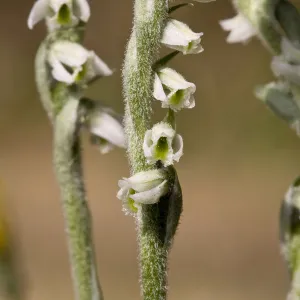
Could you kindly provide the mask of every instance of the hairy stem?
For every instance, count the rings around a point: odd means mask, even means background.
[[[125,126],[128,142],[128,155],[132,173],[149,170],[154,167],[148,165],[144,156],[142,146],[145,133],[150,126],[150,120],[152,111],[151,107],[153,79],[153,71],[152,67],[157,58],[158,51],[165,20],[167,16],[168,5],[166,0],[135,0],[134,26],[133,31],[128,45],[123,72],[125,104]],[[159,205],[143,205],[138,214],[137,221],[140,265],[142,293],[145,300],[161,300],[166,299],[167,289],[167,249],[160,235],[160,215],[161,213]]]
[[[70,254],[74,287],[77,300],[99,300],[103,299],[102,293],[97,275],[92,238],[91,219],[86,199],[83,179],[79,131],[80,127],[79,123],[81,106],[79,106],[79,100],[81,93],[75,85],[70,87],[63,83],[57,82],[52,78],[47,61],[49,50],[54,42],[65,40],[73,42],[81,42],[83,34],[83,28],[79,27],[50,33],[40,47],[37,54],[35,63],[36,75],[36,82],[42,103],[54,128],[54,164],[57,177],[61,191],[62,205],[65,221]]]
[[[83,300],[97,300],[102,299],[102,294],[98,281],[94,256],[91,229],[91,219],[85,194],[81,164],[81,151],[80,147],[78,115],[79,113],[79,101],[76,99],[68,99],[68,101],[57,117],[55,122],[54,145],[54,162],[56,174],[60,185],[62,198],[62,202],[70,253],[73,278],[75,286],[76,299]]]

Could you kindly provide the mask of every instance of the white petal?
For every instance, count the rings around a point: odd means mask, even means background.
[[[93,69],[95,73],[95,76],[108,76],[112,75],[113,72],[112,71],[107,65],[107,64],[98,57],[95,53],[91,51],[90,54],[91,64]]]
[[[174,153],[173,158],[176,162],[178,162],[183,154],[183,140],[181,135],[177,134],[176,135],[174,139],[173,145],[173,149]]]
[[[122,186],[121,188],[120,183],[121,182],[125,182],[123,181],[127,182],[125,180],[121,180],[120,179],[119,184],[120,189],[117,194],[117,198],[122,201],[126,201],[128,196],[129,188],[128,186]]]
[[[188,38],[185,36],[183,32],[179,31],[175,24],[174,20],[170,19],[167,23],[164,30],[161,42],[164,44],[169,45],[187,46],[189,42]]]
[[[164,180],[162,183],[150,190],[149,190],[142,192],[137,193],[133,195],[131,195],[131,198],[136,202],[142,204],[153,204],[158,202],[162,196],[166,194],[168,190],[167,180]]]
[[[89,52],[83,47],[79,44],[71,42],[65,41],[61,41],[57,42],[53,45],[51,50],[58,60],[64,64],[71,67],[79,67],[83,65],[87,60],[89,56]]]
[[[76,14],[82,21],[86,23],[89,20],[90,16],[90,7],[87,0],[75,0],[75,8]]]
[[[94,112],[90,117],[90,132],[106,140],[112,144],[122,148],[125,148],[125,136],[123,127],[121,123],[109,114],[104,112],[103,111],[99,109]]]
[[[158,74],[161,81],[163,85],[167,86],[170,89],[174,90],[185,89],[191,87],[193,87],[194,90],[196,90],[195,85],[185,80],[183,76],[178,73],[174,70],[170,68],[165,67],[165,68],[160,69]]]
[[[284,57],[287,61],[300,64],[300,49],[296,48],[287,38],[283,37],[282,40],[281,44],[282,52]]]
[[[74,78],[63,66],[57,59],[51,59],[50,63],[52,68],[52,77],[58,81],[70,84],[74,83]]]
[[[167,95],[165,93],[161,82],[157,74],[158,73],[155,73],[154,84],[154,86],[153,97],[158,100],[163,101],[167,99]]]
[[[247,18],[240,14],[238,14],[238,15],[231,19],[223,20],[219,22],[223,30],[227,31],[231,31],[227,39],[227,43],[247,42],[250,38],[256,35],[256,30],[248,20]]]
[[[99,149],[101,154],[106,154],[110,152],[114,149],[115,146],[111,143],[109,143],[109,142],[105,140],[104,142],[100,142],[100,144],[98,146]]]
[[[152,155],[152,148],[151,146],[153,145],[152,136],[152,130],[147,130],[145,134],[143,145],[143,149],[145,157],[148,157]]]
[[[280,76],[282,76],[289,81],[294,83],[300,85],[300,65],[292,65],[284,61],[279,57],[274,57],[271,64],[272,71],[273,71],[275,75]]]
[[[34,4],[30,12],[30,14],[28,18],[27,24],[30,30],[31,29],[32,29],[36,23],[37,23],[43,19],[47,16],[48,8],[48,0],[37,0]]]

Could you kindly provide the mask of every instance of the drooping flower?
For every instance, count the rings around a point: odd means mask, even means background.
[[[204,50],[200,44],[203,33],[195,33],[184,23],[173,19],[169,19],[165,27],[162,38],[161,42],[168,47],[182,52],[184,54],[196,54],[201,52]]]
[[[178,134],[176,134],[175,130],[168,123],[162,122],[153,126],[151,130],[146,131],[143,146],[144,154],[149,164],[153,164],[157,162],[157,161],[161,161],[165,167],[172,165],[174,161],[178,162],[183,154],[183,141],[182,137]]]
[[[120,189],[116,197],[123,202],[124,211],[127,213],[136,213],[138,210],[139,204],[153,204],[158,202],[162,196],[166,194],[168,190],[168,186],[166,177],[166,173],[162,170],[156,170],[152,170],[138,173],[129,178],[123,178],[121,181],[120,179],[118,184]]]
[[[77,25],[80,21],[87,22],[90,16],[90,8],[87,0],[37,0],[34,4],[28,18],[28,26],[31,30],[40,20],[46,19],[50,29],[51,30],[61,27],[67,27]]]
[[[88,117],[87,126],[89,130],[92,135],[92,142],[98,145],[101,153],[105,154],[111,151],[115,147],[126,148],[125,137],[124,129],[122,125],[122,118],[109,108],[99,105],[97,105],[91,112]]]
[[[238,42],[244,43],[248,42],[252,37],[256,35],[256,30],[248,20],[248,19],[241,14],[239,14],[234,17],[230,19],[223,20],[219,22],[223,30],[228,31],[230,32],[226,40],[229,43],[240,43]]]
[[[92,51],[87,50],[79,44],[67,41],[59,41],[53,44],[48,57],[48,61],[52,69],[52,74],[54,78],[58,81],[63,82],[69,85],[76,83],[81,83],[85,84],[97,77],[104,76],[108,76],[112,74],[111,69]]]
[[[183,108],[193,108],[195,105],[195,100],[193,95],[196,90],[196,86],[192,83],[185,80],[183,76],[177,73],[177,72],[170,68],[165,67],[158,70],[155,75],[154,86],[154,90],[153,94],[154,98],[162,102],[162,108],[170,108],[175,111],[179,111]]]
[[[282,38],[281,48],[283,53],[279,56],[275,56],[272,61],[271,66],[273,71],[276,76],[280,76],[284,78],[290,82],[295,84],[300,85],[300,49],[296,48],[291,42],[289,42],[287,38]]]

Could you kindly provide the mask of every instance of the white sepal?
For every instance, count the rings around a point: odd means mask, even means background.
[[[88,121],[88,127],[91,134],[100,138],[99,149],[104,154],[109,152],[116,146],[122,148],[126,148],[125,141],[125,136],[124,129],[121,122],[120,118],[117,118],[115,113],[109,109],[98,105],[94,109],[89,116]]]
[[[195,105],[195,100],[193,95],[196,90],[196,86],[192,83],[185,80],[183,76],[177,73],[177,72],[170,68],[165,67],[158,70],[154,80],[154,86],[153,97],[158,100],[162,102],[162,108],[170,108],[175,111],[179,111],[183,108],[193,108]]]
[[[58,81],[63,82],[69,85],[76,83],[81,83],[85,84],[97,77],[102,76],[107,76],[112,74],[112,72],[106,64],[98,57],[97,57],[93,51],[89,51],[87,50],[79,44],[67,41],[59,41],[53,44],[48,57],[48,61],[52,69],[52,74],[54,78]]]
[[[201,37],[204,33],[195,33],[184,23],[173,19],[169,19],[166,24],[161,42],[168,47],[182,52],[184,54],[195,54],[199,53],[203,51],[203,49],[200,43],[201,41]]]
[[[238,42],[244,43],[248,42],[252,37],[256,35],[256,31],[254,27],[252,25],[242,14],[239,14],[234,17],[230,19],[223,20],[219,22],[223,30],[228,31],[230,32],[228,36],[226,41],[229,43],[240,43]]]
[[[39,0],[35,2],[31,10],[28,18],[27,23],[29,29],[33,29],[34,26],[43,19],[47,16],[49,2],[48,1],[50,0]]]
[[[138,173],[129,178],[124,178],[120,180],[118,184],[120,189],[116,197],[123,202],[124,209],[126,213],[134,213],[138,211],[139,204],[153,204],[158,202],[162,196],[166,194],[168,190],[168,186],[166,177],[166,173],[162,170],[157,170],[152,170]]]
[[[149,164],[153,164],[157,162],[157,161],[161,161],[165,167],[173,164],[174,160],[178,162],[183,154],[183,140],[181,136],[177,134],[173,128],[168,123],[162,122],[153,126],[151,130],[146,131],[143,146],[144,154]]]

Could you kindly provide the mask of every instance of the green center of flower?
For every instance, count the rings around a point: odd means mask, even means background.
[[[60,8],[58,13],[57,20],[60,25],[66,25],[70,23],[71,21],[71,12],[67,4],[63,4]]]
[[[165,137],[160,137],[155,147],[155,157],[159,160],[165,160],[167,156],[168,152],[168,145],[167,138]]]
[[[87,72],[87,67],[86,63],[82,65],[82,68],[80,72],[78,72],[77,77],[76,75],[75,81],[78,82],[84,79],[85,76]]]
[[[184,90],[177,90],[169,99],[170,104],[177,105],[179,105],[181,102],[184,96]]]
[[[129,190],[128,205],[129,208],[132,212],[137,213],[138,211],[138,210],[135,204],[135,202],[131,197],[130,199],[130,195],[134,195],[135,194],[135,190],[131,189]]]

